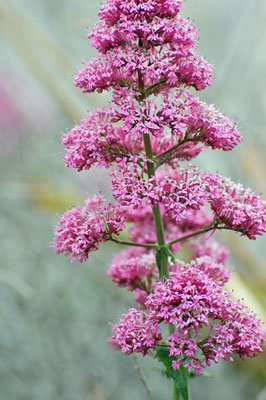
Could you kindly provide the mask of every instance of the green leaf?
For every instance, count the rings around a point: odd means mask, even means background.
[[[175,261],[175,257],[171,250],[168,248],[167,249],[167,254],[170,258],[173,263],[175,263],[176,259]]]
[[[160,269],[162,262],[166,255],[166,257],[170,257],[172,262],[175,263],[175,257],[173,253],[171,252],[169,248],[163,247],[156,252],[156,263],[159,269]]]
[[[172,358],[169,357],[169,348],[165,347],[158,346],[156,349],[156,358],[158,358],[158,360],[164,364],[167,370],[169,369],[172,373],[173,368],[172,367]]]
[[[174,400],[189,400],[188,386],[189,374],[188,370],[182,364],[176,372],[172,366],[172,361],[175,360],[183,356],[169,357],[169,348],[158,346],[156,349],[156,353],[155,357],[164,364],[165,368],[164,374],[169,378],[171,378],[174,380],[174,384],[176,389],[174,394],[176,399]]]

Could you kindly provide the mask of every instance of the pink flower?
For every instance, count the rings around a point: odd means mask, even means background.
[[[92,45],[101,53],[100,57],[94,59],[86,64],[75,80],[77,86],[82,88],[84,92],[101,91],[110,87],[116,88],[125,86],[132,87],[136,90],[141,89],[138,85],[138,73],[141,72],[145,86],[150,87],[157,84],[159,88],[154,88],[155,93],[162,86],[167,92],[171,87],[192,86],[197,90],[203,90],[207,85],[211,85],[212,66],[203,58],[196,54],[196,43],[198,34],[191,22],[177,14],[181,5],[181,2],[158,1],[140,2],[129,1],[121,2],[111,1],[102,6],[100,14],[101,21],[88,36],[91,40]]]
[[[228,268],[225,268],[223,263],[220,262],[220,263],[213,259],[209,256],[206,256],[197,258],[191,260],[187,266],[187,268],[195,268],[203,272],[210,278],[216,282],[222,285],[223,285],[229,280],[231,272]]]
[[[132,154],[141,152],[143,146],[139,139],[135,136],[127,133],[126,129],[120,126],[116,126],[112,123],[113,119],[117,118],[117,114],[111,107],[109,110],[101,109],[97,109],[88,115],[88,118],[81,121],[79,125],[75,126],[62,140],[62,144],[66,146],[65,163],[67,167],[75,168],[79,171],[85,169],[89,169],[95,164],[99,167],[109,168],[122,154],[132,152]]]
[[[87,200],[84,207],[80,207],[76,206],[66,212],[61,218],[55,231],[54,246],[57,253],[63,253],[66,255],[71,255],[71,262],[76,261],[77,257],[80,262],[88,259],[88,252],[98,250],[99,242],[104,242],[109,239],[114,235],[118,235],[125,227],[123,213],[120,207],[105,201],[100,195]]]
[[[157,268],[155,260],[155,252],[150,252],[146,254],[141,251],[139,252],[137,248],[133,254],[132,250],[126,250],[123,252],[118,254],[113,261],[107,274],[113,279],[111,280],[119,286],[126,286],[129,290],[133,290],[137,288],[144,289],[149,292],[152,280],[152,276],[157,272]]]
[[[137,162],[137,158],[132,159],[133,163],[129,163],[129,159],[118,160],[117,170],[111,174],[112,178],[112,188],[115,199],[123,206],[132,206],[137,209],[142,206],[143,201],[155,207],[160,201],[166,214],[169,214],[173,221],[180,222],[185,219],[195,210],[199,210],[207,201],[205,190],[200,174],[196,172],[195,168],[185,170],[173,171],[167,170],[155,177],[146,180],[143,175],[144,167],[141,169]]]
[[[114,324],[113,330],[114,334],[112,338],[116,344],[120,346],[122,351],[126,354],[130,354],[133,352],[139,352],[146,355],[149,350],[155,348],[158,344],[162,337],[159,326],[150,321],[144,311],[131,308],[128,313],[123,315],[124,318],[119,320],[121,321],[115,325]]]
[[[209,146],[214,149],[218,148],[227,151],[231,150],[242,141],[242,138],[237,130],[236,125],[221,113],[215,109],[213,105],[208,105],[197,98],[191,95],[188,91],[180,90],[173,99],[166,95],[159,113],[164,125],[169,126],[172,136],[176,138],[176,143],[186,140],[193,142],[201,141],[205,146]]]
[[[238,231],[252,239],[256,239],[256,235],[262,235],[266,230],[266,202],[254,194],[250,189],[246,189],[240,184],[233,183],[229,178],[225,178],[218,174],[206,174],[206,188],[209,193],[208,200],[217,218],[227,227],[233,230]]]
[[[233,300],[225,290],[202,271],[201,272],[195,263],[187,268],[181,268],[177,271],[170,274],[170,278],[166,283],[158,282],[153,293],[149,295],[146,305],[149,311],[149,319],[157,325],[162,322],[175,325],[175,330],[168,338],[171,347],[170,356],[183,355],[184,366],[191,370],[195,369],[195,373],[200,373],[202,368],[210,364],[211,359],[218,363],[219,358],[232,360],[231,355],[238,354],[243,360],[246,356],[253,357],[262,351],[261,346],[265,338],[265,334],[261,327],[261,321],[240,302]],[[209,327],[209,332],[203,338],[202,327]],[[173,368],[178,369],[181,363],[173,360]],[[197,354],[200,348],[202,354]]]
[[[190,246],[193,251],[193,258],[195,258],[207,256],[211,258],[215,263],[220,264],[224,264],[228,261],[229,257],[229,253],[228,249],[224,246],[219,244],[211,237],[209,233],[208,233],[199,236],[199,237],[194,239],[190,241]]]

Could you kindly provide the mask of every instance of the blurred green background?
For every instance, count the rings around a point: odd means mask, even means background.
[[[116,400],[146,399],[146,394],[139,380],[133,358],[115,351],[106,343],[111,331],[110,322],[116,322],[133,302],[133,296],[125,290],[117,289],[106,276],[108,264],[118,248],[106,244],[84,264],[72,264],[64,256],[56,256],[51,245],[56,218],[66,208],[101,190],[106,196],[110,196],[107,171],[81,173],[65,168],[62,161],[63,150],[60,144],[60,137],[86,114],[87,110],[108,103],[106,95],[85,95],[73,86],[73,74],[79,70],[82,62],[95,54],[86,37],[86,32],[96,23],[100,0],[0,0],[0,142],[1,194],[0,323],[0,399],[7,400]],[[199,51],[215,66],[213,86],[201,94],[201,98],[215,105],[225,113],[238,121],[245,143],[233,152],[206,151],[197,161],[209,171],[219,170],[236,181],[243,182],[258,193],[266,191],[265,173],[266,137],[266,95],[266,0],[186,0],[182,14],[194,19],[200,33]],[[237,361],[232,364],[223,362],[212,368],[213,378],[195,378],[191,384],[192,400],[250,400],[266,400],[266,359],[263,355],[244,363]],[[219,237],[231,248],[231,266],[234,271],[231,286],[236,297],[243,298],[265,320],[266,298],[265,239],[259,238],[255,243],[228,233]],[[154,399],[170,399],[170,388],[151,360],[139,358],[142,368],[154,391]]]

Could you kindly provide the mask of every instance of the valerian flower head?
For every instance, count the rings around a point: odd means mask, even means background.
[[[88,259],[88,252],[98,250],[99,246],[99,243],[104,242],[109,239],[114,235],[118,235],[125,227],[124,222],[125,218],[122,210],[119,206],[114,205],[110,202],[106,202],[101,195],[95,196],[92,198],[87,200],[84,207],[75,206],[67,211],[65,213],[61,218],[55,231],[54,246],[57,253],[63,253],[66,255],[71,255],[71,261],[76,261],[77,258],[81,262]]]
[[[245,189],[241,184],[237,184],[219,174],[206,174],[206,187],[209,193],[209,202],[213,211],[214,211],[216,218],[220,220],[225,226],[233,230],[239,231],[243,235],[245,235],[251,239],[256,239],[257,236],[266,232],[266,202],[258,196],[253,193],[250,189]]]
[[[234,122],[230,121],[227,117],[215,109],[213,105],[208,105],[192,95],[189,91],[179,90],[174,98],[167,96],[164,97],[163,103],[160,112],[160,117],[164,125],[170,128],[172,136],[176,137],[176,142],[185,140],[196,143],[201,142],[206,146],[214,148],[222,149],[226,151],[231,150],[242,141],[241,137]]]
[[[170,349],[170,358],[173,357],[172,365],[174,369],[178,369],[182,363],[190,371],[200,374],[203,368],[210,365],[211,361],[219,362],[219,359],[223,359],[233,361],[232,355],[238,355],[242,359],[255,356],[262,351],[261,347],[265,339],[265,332],[261,327],[261,322],[254,313],[250,312],[248,308],[239,301],[233,300],[221,286],[220,282],[216,282],[199,267],[205,260],[199,260],[188,266],[180,266],[170,274],[170,278],[164,283],[159,281],[154,287],[153,292],[146,299],[146,311],[134,309],[130,309],[113,329],[114,334],[112,338],[121,348],[124,353],[140,352],[144,355],[157,346],[162,338],[160,327],[161,322],[174,325],[174,330],[168,338]]]
[[[142,252],[144,251],[134,250],[134,254],[131,250],[125,250],[125,251],[117,255],[113,261],[107,274],[111,277],[113,282],[122,287],[125,286],[132,290],[139,288],[145,289],[147,291],[151,285],[152,276],[157,272],[157,268],[155,260],[155,255],[153,251],[148,253]]]
[[[127,312],[129,313],[123,315],[124,318],[120,320],[120,322],[113,326],[113,330],[114,334],[112,338],[116,344],[120,346],[122,351],[126,354],[130,354],[133,352],[139,352],[146,356],[148,351],[155,348],[159,343],[162,338],[161,332],[159,326],[148,318],[147,314],[143,310],[139,310],[132,308]]]
[[[198,258],[207,256],[211,258],[215,263],[220,264],[226,264],[229,258],[229,250],[225,246],[218,243],[207,233],[202,235],[201,236],[190,241],[190,246],[193,251],[192,258]]]
[[[204,59],[196,54],[196,43],[198,35],[192,23],[178,14],[182,2],[164,1],[135,1],[110,1],[103,5],[100,14],[100,22],[89,35],[92,45],[100,52],[100,56],[85,64],[84,69],[76,76],[76,85],[86,92],[99,91],[113,87],[122,87],[127,86],[140,89],[138,82],[138,73],[140,70],[145,86],[163,85],[166,91],[171,87],[192,86],[197,90],[203,90],[207,85],[211,85],[212,66]]]
[[[244,360],[246,356],[253,357],[262,351],[261,347],[265,338],[265,333],[261,327],[261,322],[254,313],[250,312],[240,301],[233,300],[220,284],[216,282],[194,263],[186,268],[181,268],[176,272],[170,273],[170,278],[166,283],[158,282],[153,293],[149,295],[146,305],[149,311],[149,318],[156,324],[163,322],[175,325],[175,330],[168,338],[171,347],[170,356],[182,356],[182,360],[173,361],[173,368],[178,369],[181,363],[190,370],[200,373],[202,368],[210,364],[211,359],[217,362],[221,359],[228,359],[232,361],[232,355],[237,354]],[[202,331],[203,327],[208,327],[208,333]]]
[[[97,109],[88,114],[87,119],[83,119],[79,124],[72,128],[68,134],[63,137],[62,144],[66,147],[65,162],[66,166],[77,169],[78,171],[90,169],[94,165],[101,167],[109,168],[119,157],[137,154],[143,150],[143,146],[139,138],[133,134],[129,134],[125,127],[113,124],[113,120],[118,119],[117,113],[111,107],[109,110],[103,109]]]

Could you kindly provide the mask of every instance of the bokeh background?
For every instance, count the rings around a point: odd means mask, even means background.
[[[63,150],[60,144],[60,137],[86,114],[87,110],[107,104],[107,95],[85,95],[73,86],[73,74],[79,70],[82,62],[95,54],[86,37],[86,32],[96,23],[100,0],[0,0],[0,158],[1,180],[0,211],[1,215],[0,276],[0,400],[131,400],[147,398],[138,376],[133,358],[115,351],[106,343],[111,331],[110,322],[116,322],[121,314],[133,303],[133,296],[125,290],[117,289],[106,276],[108,264],[118,248],[107,243],[84,264],[71,264],[67,258],[55,255],[51,245],[56,218],[66,208],[101,190],[108,197],[109,180],[106,172],[97,170],[80,173],[65,168],[62,161]],[[232,152],[208,151],[197,160],[206,170],[217,170],[237,181],[243,182],[258,193],[266,192],[265,172],[266,138],[265,132],[266,120],[266,0],[187,0],[181,13],[194,19],[200,33],[199,51],[215,66],[213,86],[200,95],[202,99],[214,104],[226,114],[237,120],[244,138],[244,144]],[[192,399],[266,400],[266,359],[263,355],[243,363],[236,360],[233,364],[222,362],[211,369],[212,378],[195,378],[191,384]],[[246,301],[265,321],[266,299],[265,239],[260,238],[255,242],[228,233],[219,239],[230,247],[233,277],[228,290],[234,289],[233,295]],[[140,357],[139,362],[154,391],[154,399],[169,400],[171,389],[167,381],[159,376],[156,363]]]

